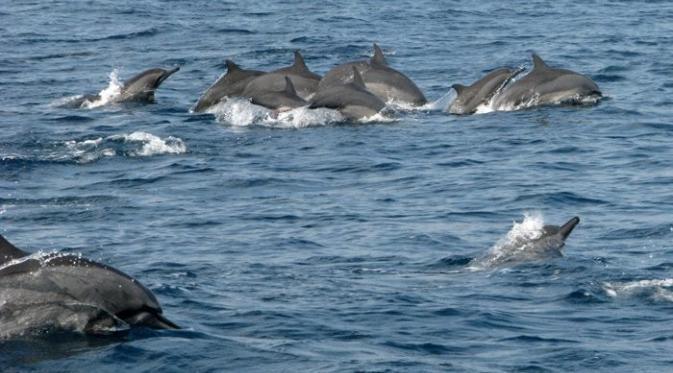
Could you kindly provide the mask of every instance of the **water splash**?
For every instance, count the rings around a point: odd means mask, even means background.
[[[256,125],[278,128],[301,128],[313,126],[320,126],[344,121],[344,117],[338,111],[329,109],[310,109],[307,107],[301,107],[282,112],[275,111],[250,103],[247,99],[241,98],[229,98],[210,108],[207,112],[215,115],[218,121],[236,127],[244,127]]]
[[[654,279],[650,280],[644,280],[625,282],[607,282],[603,283],[603,289],[608,296],[612,298],[630,298],[634,297],[647,299],[653,301],[673,302],[673,279]]]
[[[119,70],[115,69],[109,73],[109,83],[107,87],[99,92],[98,99],[92,101],[86,100],[81,104],[81,108],[91,109],[107,105],[116,101],[120,97],[123,86],[123,82],[120,81],[118,75],[118,71]]]
[[[187,148],[183,140],[179,138],[171,136],[163,139],[150,133],[139,131],[128,134],[114,135],[103,138],[104,137],[79,141],[75,140],[71,140],[64,142],[68,152],[60,157],[63,159],[74,159],[81,163],[88,163],[106,157],[112,157],[118,155],[134,157],[140,157],[167,154],[182,154],[186,152]]]
[[[523,221],[519,222],[514,221],[511,229],[504,237],[497,241],[495,245],[482,257],[477,259],[470,265],[469,269],[476,270],[480,270],[492,267],[500,263],[506,262],[512,258],[525,257],[526,252],[529,248],[528,243],[541,237],[544,225],[544,219],[540,212],[525,212]]]
[[[77,95],[56,99],[49,104],[49,107],[71,108],[90,109],[101,107],[117,102],[123,88],[123,82],[120,81],[118,75],[118,70],[115,69],[109,73],[109,81],[108,86],[97,94],[93,95]]]

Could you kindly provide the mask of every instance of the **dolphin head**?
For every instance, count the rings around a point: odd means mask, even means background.
[[[172,69],[155,68],[144,71],[128,80],[123,85],[121,101],[148,101],[150,102],[154,100],[154,91],[169,77],[180,69],[178,66]]]
[[[580,221],[580,217],[574,217],[571,219],[559,228],[558,234],[565,240],[570,234]]]
[[[538,239],[534,241],[534,247],[536,246],[545,250],[558,251],[559,257],[565,241],[580,221],[580,217],[573,217],[564,224],[560,226],[550,225],[545,225],[542,230],[542,234]]]

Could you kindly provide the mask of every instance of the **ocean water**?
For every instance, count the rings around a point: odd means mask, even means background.
[[[57,334],[0,341],[0,365],[2,372],[185,372],[253,371],[470,372],[670,371],[673,342],[673,168],[673,74],[673,5],[667,2],[619,1],[436,2],[423,0],[390,2],[240,1],[25,1],[3,1],[0,13],[0,233],[24,250],[73,252],[109,264],[137,278],[158,296],[167,317],[184,328],[173,331],[133,330],[126,334],[100,337]],[[294,112],[278,119],[243,102],[231,101],[207,115],[188,112],[201,93],[223,73],[226,57],[248,68],[271,69],[291,64],[292,50],[301,49],[311,70],[322,74],[338,63],[370,56],[372,41],[380,43],[390,64],[413,79],[433,103],[419,110],[392,109],[392,114],[363,123],[344,123],[335,112]],[[590,107],[551,107],[457,117],[441,110],[451,98],[450,84],[470,83],[497,66],[531,66],[530,53],[538,52],[550,65],[574,70],[594,78],[606,97]],[[563,223],[574,215],[583,219],[567,241],[563,258],[476,270],[467,261],[492,250],[513,231]],[[76,95],[99,92],[147,68],[182,66],[156,93],[157,104],[73,109],[59,105]]]

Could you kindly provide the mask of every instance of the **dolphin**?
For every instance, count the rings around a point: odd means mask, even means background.
[[[494,70],[468,87],[460,84],[455,84],[451,87],[456,91],[457,96],[447,109],[452,114],[462,115],[475,113],[477,108],[483,104],[487,104],[508,82],[522,71],[522,69],[514,69],[503,67]]]
[[[247,84],[246,89],[257,92],[268,91],[281,91],[285,89],[286,84],[285,77],[289,77],[295,88],[297,93],[301,98],[306,100],[313,96],[318,88],[318,84],[320,80],[320,76],[311,72],[306,65],[300,51],[295,51],[293,65],[284,68],[278,69],[266,74],[256,77]]]
[[[120,90],[119,95],[113,98],[111,102],[118,103],[132,102],[141,103],[153,103],[155,100],[155,90],[169,77],[180,69],[179,66],[171,69],[154,68],[146,70],[125,81]],[[92,103],[102,99],[100,93],[96,94],[87,94],[74,100],[68,101],[65,106],[76,108],[82,107],[86,103]]]
[[[127,325],[136,326],[144,326],[157,329],[178,328],[178,326],[163,316],[161,306],[151,291],[134,279],[114,268],[79,256],[55,253],[47,254],[30,254],[19,249],[0,236],[0,336],[13,331],[42,330],[53,328],[73,328],[77,331],[98,332],[110,327]]]
[[[284,89],[280,91],[259,91],[249,86],[247,86],[242,95],[249,98],[253,104],[259,105],[271,109],[281,111],[286,111],[298,107],[304,106],[308,104],[305,100],[298,96],[291,79],[286,76],[285,79],[286,85]]]
[[[212,85],[204,92],[191,111],[196,112],[203,112],[212,106],[218,103],[222,98],[227,97],[240,96],[243,92],[248,83],[256,77],[265,74],[265,72],[254,70],[249,70],[243,69],[231,60],[226,60],[227,73],[223,75]]]
[[[332,68],[321,80],[319,84],[319,89],[324,89],[334,85],[338,85],[346,83],[352,80],[354,66],[362,76],[367,89],[373,93],[385,102],[391,101],[409,104],[416,106],[422,106],[428,102],[419,88],[406,76],[400,72],[388,66],[386,59],[382,51],[376,43],[373,44],[374,55],[371,59],[346,63]]]
[[[312,99],[309,108],[327,108],[339,110],[345,116],[350,119],[358,119],[373,116],[385,107],[385,103],[379,98],[368,90],[358,70],[355,66],[351,66],[353,79],[352,82],[332,85],[319,90]]]
[[[505,88],[494,100],[494,107],[499,110],[511,110],[526,106],[569,104],[581,104],[586,99],[599,99],[602,94],[596,83],[586,76],[569,70],[549,67],[536,53],[532,57],[534,66],[532,71],[524,77]]]
[[[169,77],[181,68],[177,67],[168,70],[160,68],[156,68],[150,69],[138,74],[130,79],[124,82],[120,97],[115,101],[120,102],[127,102],[131,101],[138,102],[154,102],[154,94],[156,89]]]
[[[560,226],[552,225],[547,225],[543,226],[540,233],[533,237],[518,237],[502,245],[498,245],[486,255],[480,258],[475,259],[471,265],[476,264],[476,267],[491,267],[504,264],[534,261],[552,258],[563,257],[562,250],[567,238],[580,221],[580,217],[573,217],[564,224]]]

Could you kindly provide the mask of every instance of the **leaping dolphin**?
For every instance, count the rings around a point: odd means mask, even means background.
[[[456,91],[457,96],[447,109],[452,114],[464,115],[475,113],[478,107],[483,104],[487,104],[491,99],[495,95],[514,77],[520,73],[523,69],[514,69],[502,67],[494,70],[468,87],[460,84],[455,84],[451,87]]]
[[[492,267],[505,264],[540,260],[558,257],[562,257],[562,249],[567,238],[580,221],[579,217],[574,217],[561,226],[549,225],[543,226],[541,232],[536,236],[532,238],[526,237],[517,237],[512,241],[496,247],[483,257],[474,259],[472,266],[481,267]]]
[[[287,77],[292,81],[297,93],[301,98],[306,100],[313,96],[318,88],[318,84],[320,80],[320,76],[311,72],[306,65],[300,51],[295,51],[294,56],[294,62],[291,66],[275,70],[269,73],[256,77],[247,84],[246,89],[258,92],[267,91],[283,91],[286,85],[285,77]]]
[[[385,103],[374,94],[368,91],[360,74],[355,66],[351,66],[353,79],[352,82],[333,85],[319,90],[311,101],[309,108],[318,108],[322,107],[339,110],[345,116],[350,119],[359,119],[373,116],[385,107]]]
[[[582,104],[587,98],[594,102],[603,95],[596,83],[586,76],[569,70],[549,67],[536,53],[532,57],[534,66],[531,72],[519,80],[507,87],[495,98],[494,107],[499,110],[511,110],[526,107],[545,105],[572,104]]]
[[[408,104],[416,106],[422,106],[428,102],[419,88],[406,76],[402,73],[388,66],[383,52],[375,42],[374,47],[374,56],[369,60],[357,61],[339,65],[331,69],[321,80],[319,86],[319,90],[323,89],[336,85],[345,84],[353,79],[353,67],[355,67],[361,75],[367,89],[373,93],[385,102],[391,101]]]
[[[55,254],[31,255],[19,249],[0,236],[0,337],[11,333],[54,328],[82,328],[75,331],[94,332],[115,325],[137,325],[160,329],[171,328],[179,327],[164,317],[159,303],[153,294],[136,280],[113,268],[78,256],[65,254]]]
[[[223,75],[210,87],[204,92],[195,105],[192,110],[195,112],[203,112],[217,103],[224,97],[229,97],[240,96],[243,92],[247,84],[256,77],[265,74],[264,72],[255,70],[249,70],[243,69],[231,60],[226,60],[227,73]]]
[[[179,66],[171,69],[154,68],[146,70],[125,81],[120,90],[119,94],[111,99],[111,103],[137,102],[142,103],[151,103],[155,102],[155,91],[165,80],[180,69]],[[102,98],[100,94],[91,94],[85,95],[67,103],[67,107],[81,107],[86,103],[94,103]]]
[[[243,93],[243,96],[249,98],[253,104],[259,105],[271,109],[279,111],[286,111],[295,108],[307,105],[308,103],[298,95],[290,78],[286,76],[285,79],[286,85],[284,89],[279,91],[259,91],[248,86]]]

